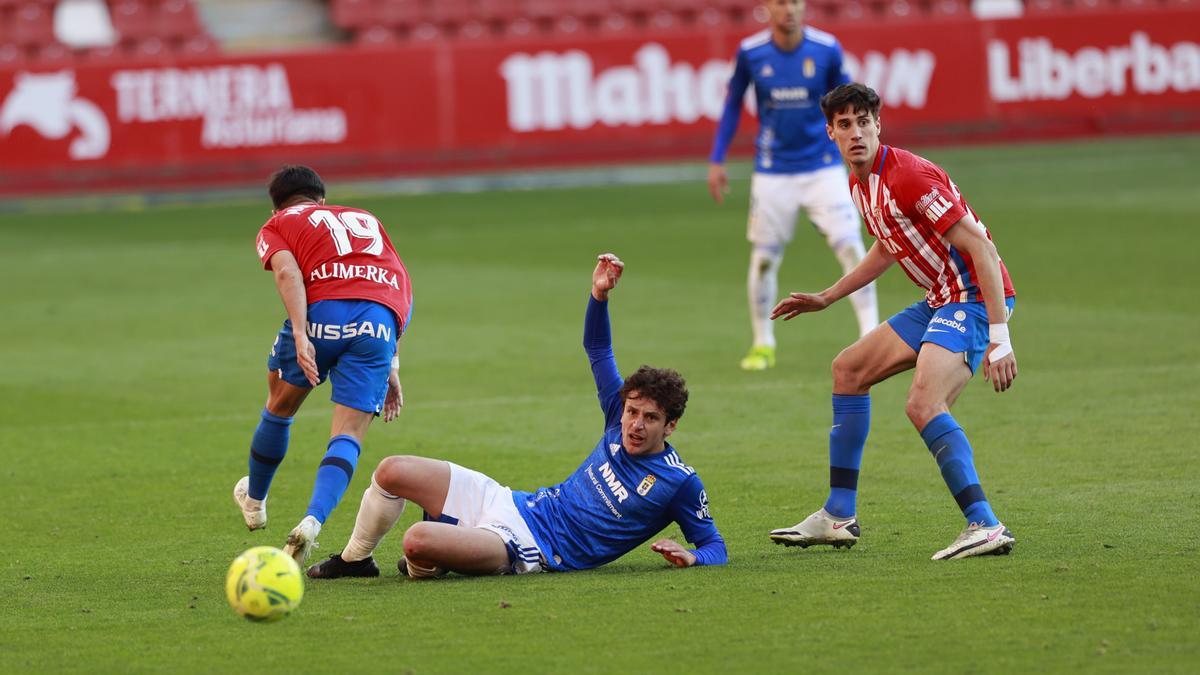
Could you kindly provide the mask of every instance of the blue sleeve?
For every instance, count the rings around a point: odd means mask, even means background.
[[[697,558],[696,565],[722,565],[728,562],[726,546],[709,512],[707,495],[699,476],[693,474],[678,490],[670,506],[671,516],[680,527],[687,541],[697,547],[691,551]]]
[[[828,77],[829,83],[827,91],[831,90],[843,84],[851,83],[851,79],[845,69],[843,53],[840,43],[834,45]]]
[[[589,359],[601,408],[605,415],[605,429],[610,428],[619,424],[621,415],[621,403],[619,392],[623,382],[617,367],[612,347],[611,329],[609,324],[608,303],[598,301],[589,294],[589,299],[585,317],[583,345]]]
[[[710,155],[710,162],[719,164],[724,161],[727,150],[735,135],[741,115],[742,101],[750,82],[750,72],[743,53],[740,49],[735,59],[735,67],[728,86],[727,96]]]

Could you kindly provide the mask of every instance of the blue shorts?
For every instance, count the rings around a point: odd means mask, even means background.
[[[936,344],[954,353],[963,353],[966,362],[973,374],[981,361],[989,343],[989,322],[984,302],[949,303],[935,310],[925,301],[919,301],[891,317],[887,323],[909,347],[919,354],[922,344],[927,342]],[[1010,316],[1014,308],[1015,297],[1006,298],[1006,305]]]
[[[380,413],[386,396],[391,360],[397,349],[397,319],[389,308],[375,302],[360,300],[325,300],[308,305],[308,335],[315,348],[320,383],[332,376],[332,402],[366,412]],[[279,372],[282,379],[295,386],[307,388],[311,386],[298,364],[290,320],[285,320],[272,348],[267,364],[269,370]]]

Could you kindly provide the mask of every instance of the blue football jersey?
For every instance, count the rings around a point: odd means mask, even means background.
[[[672,522],[678,523],[687,541],[705,550],[697,551],[697,564],[721,564],[725,562],[724,543],[709,513],[707,494],[694,469],[684,463],[670,443],[661,452],[647,456],[629,455],[623,446],[620,424],[623,402],[619,394],[623,381],[618,372],[608,336],[607,304],[589,300],[585,345],[591,361],[605,423],[603,436],[581,465],[563,483],[531,492],[513,491],[513,501],[532,532],[549,568],[560,571],[586,569],[603,565],[641,545]]]
[[[842,47],[831,34],[806,25],[802,42],[793,51],[783,51],[773,42],[770,29],[744,39],[738,51],[723,113],[710,160],[723,163],[726,150],[735,133],[746,88],[753,83],[760,126],[756,143],[755,171],[780,174],[801,173],[820,169],[840,161],[838,150],[825,131],[825,120],[819,105],[820,98],[832,89],[851,80],[844,69]]]

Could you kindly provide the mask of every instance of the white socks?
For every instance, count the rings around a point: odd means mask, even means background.
[[[775,304],[778,291],[778,272],[782,258],[782,250],[763,247],[755,247],[751,254],[747,283],[748,295],[753,335],[753,346],[775,347],[776,343],[770,314]]]
[[[404,511],[406,500],[388,493],[379,487],[372,475],[371,485],[364,491],[354,528],[349,540],[340,557],[347,562],[359,561],[369,557],[382,539],[394,526]]]
[[[860,337],[865,335],[878,325],[879,321],[875,285],[874,281],[848,297],[852,305],[860,328]],[[842,268],[844,273],[848,272],[856,266],[865,255],[864,245],[860,239],[851,239],[840,242],[834,249],[834,253]]]

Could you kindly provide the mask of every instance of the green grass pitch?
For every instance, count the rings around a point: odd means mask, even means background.
[[[269,275],[259,270],[252,243],[269,203],[97,213],[34,213],[1,216],[0,515],[0,672],[667,672],[938,671],[1191,672],[1200,661],[1200,522],[1200,381],[1196,268],[1200,137],[933,150],[992,231],[1019,292],[1012,333],[1021,371],[1013,391],[999,396],[977,377],[954,410],[973,442],[986,493],[1019,540],[1012,556],[933,564],[928,556],[951,541],[963,524],[933,462],[902,410],[910,374],[879,385],[860,485],[861,543],[849,552],[772,546],[767,530],[792,524],[820,505],[826,495],[830,360],[857,332],[848,303],[780,326],[779,367],[761,374],[737,370],[749,338],[744,295],[746,181],[737,181],[725,207],[713,206],[702,184],[357,199],[332,185],[330,198],[371,209],[382,218],[414,277],[416,315],[401,352],[407,405],[399,422],[372,428],[351,487],[321,534],[320,556],[341,550],[374,463],[387,454],[408,453],[450,459],[524,489],[561,481],[595,443],[602,423],[579,338],[594,255],[611,249],[628,263],[612,307],[616,353],[624,372],[646,363],[676,367],[688,378],[693,399],[672,441],[704,479],[733,561],[725,568],[673,570],[645,547],[602,569],[577,574],[410,582],[396,577],[399,531],[383,541],[380,579],[309,583],[300,610],[280,624],[254,625],[235,617],[223,598],[224,571],[238,552],[257,544],[279,545],[303,512],[329,428],[328,387],[314,394],[300,415],[269,501],[270,528],[247,534],[230,499],[264,398],[264,361],[283,314]],[[784,262],[780,290],[820,290],[837,277],[837,265],[818,235],[802,227]],[[895,267],[880,283],[881,311],[888,316],[920,295]],[[400,528],[420,517],[411,505]]]

